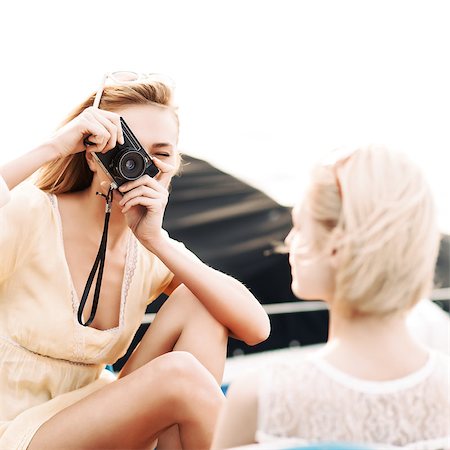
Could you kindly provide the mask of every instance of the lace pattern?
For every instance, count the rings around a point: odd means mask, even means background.
[[[260,385],[259,404],[258,436],[269,436],[282,438],[295,437],[311,441],[333,441],[382,444],[404,448],[431,449],[450,448],[450,411],[449,358],[443,355],[436,355],[430,360],[427,368],[417,372],[420,376],[413,376],[414,382],[409,377],[391,382],[354,382],[353,388],[339,379],[333,372],[324,371],[324,366],[310,358],[306,360],[281,363],[268,367]],[[377,389],[367,389],[367,384],[378,385]]]

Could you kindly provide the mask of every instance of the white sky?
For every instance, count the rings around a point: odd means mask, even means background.
[[[169,73],[176,81],[181,124],[181,151],[204,159],[266,191],[283,204],[293,204],[300,195],[312,163],[324,152],[343,145],[382,143],[407,152],[422,166],[429,178],[437,199],[442,230],[450,233],[450,64],[450,1],[280,0],[173,1],[129,0],[25,1],[1,2],[0,17],[2,106],[1,110],[3,145],[0,151],[0,162],[27,151],[51,133],[66,114],[98,86],[104,71],[127,70]]]

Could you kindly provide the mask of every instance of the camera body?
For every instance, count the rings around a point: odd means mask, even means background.
[[[120,117],[124,139],[124,144],[118,144],[112,149],[104,153],[96,152],[92,153],[94,157],[105,172],[111,179],[113,188],[116,189],[124,183],[137,179],[146,174],[152,177],[158,174],[159,170],[153,162],[152,158],[145,150],[134,135],[122,117]]]

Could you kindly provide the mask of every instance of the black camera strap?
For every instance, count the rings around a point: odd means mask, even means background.
[[[98,304],[101,286],[103,271],[105,262],[107,242],[108,228],[111,210],[111,206],[113,198],[113,189],[111,185],[108,191],[107,195],[97,192],[97,195],[100,195],[104,197],[106,202],[104,226],[100,245],[97,256],[90,273],[78,308],[78,322],[84,326],[89,326],[92,322],[95,316]],[[87,321],[83,324],[83,312],[97,269],[98,271],[91,312]]]

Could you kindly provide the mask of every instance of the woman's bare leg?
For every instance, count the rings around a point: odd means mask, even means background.
[[[120,376],[122,377],[130,373],[149,361],[165,353],[175,350],[186,351],[194,355],[214,376],[219,385],[222,379],[226,355],[228,332],[217,320],[213,318],[197,298],[185,286],[179,286],[159,310],[153,322],[142,339],[138,347],[128,360],[121,372]],[[181,448],[178,427],[174,426],[162,433],[158,441],[158,450],[168,449],[173,450]]]
[[[123,377],[155,358],[173,350],[186,351],[194,355],[213,375],[219,384],[221,383],[226,357],[228,330],[213,317],[202,304],[185,286],[181,284],[171,295],[162,306],[156,315],[155,319],[141,340],[139,345],[130,357],[120,373],[120,377]]]
[[[155,359],[129,375],[112,383],[60,412],[40,427],[29,446],[29,450],[76,449],[148,449],[160,433],[177,423],[183,448],[206,449],[210,446],[214,427],[218,413],[223,401],[223,396],[213,377],[193,356],[185,352],[174,352]]]

